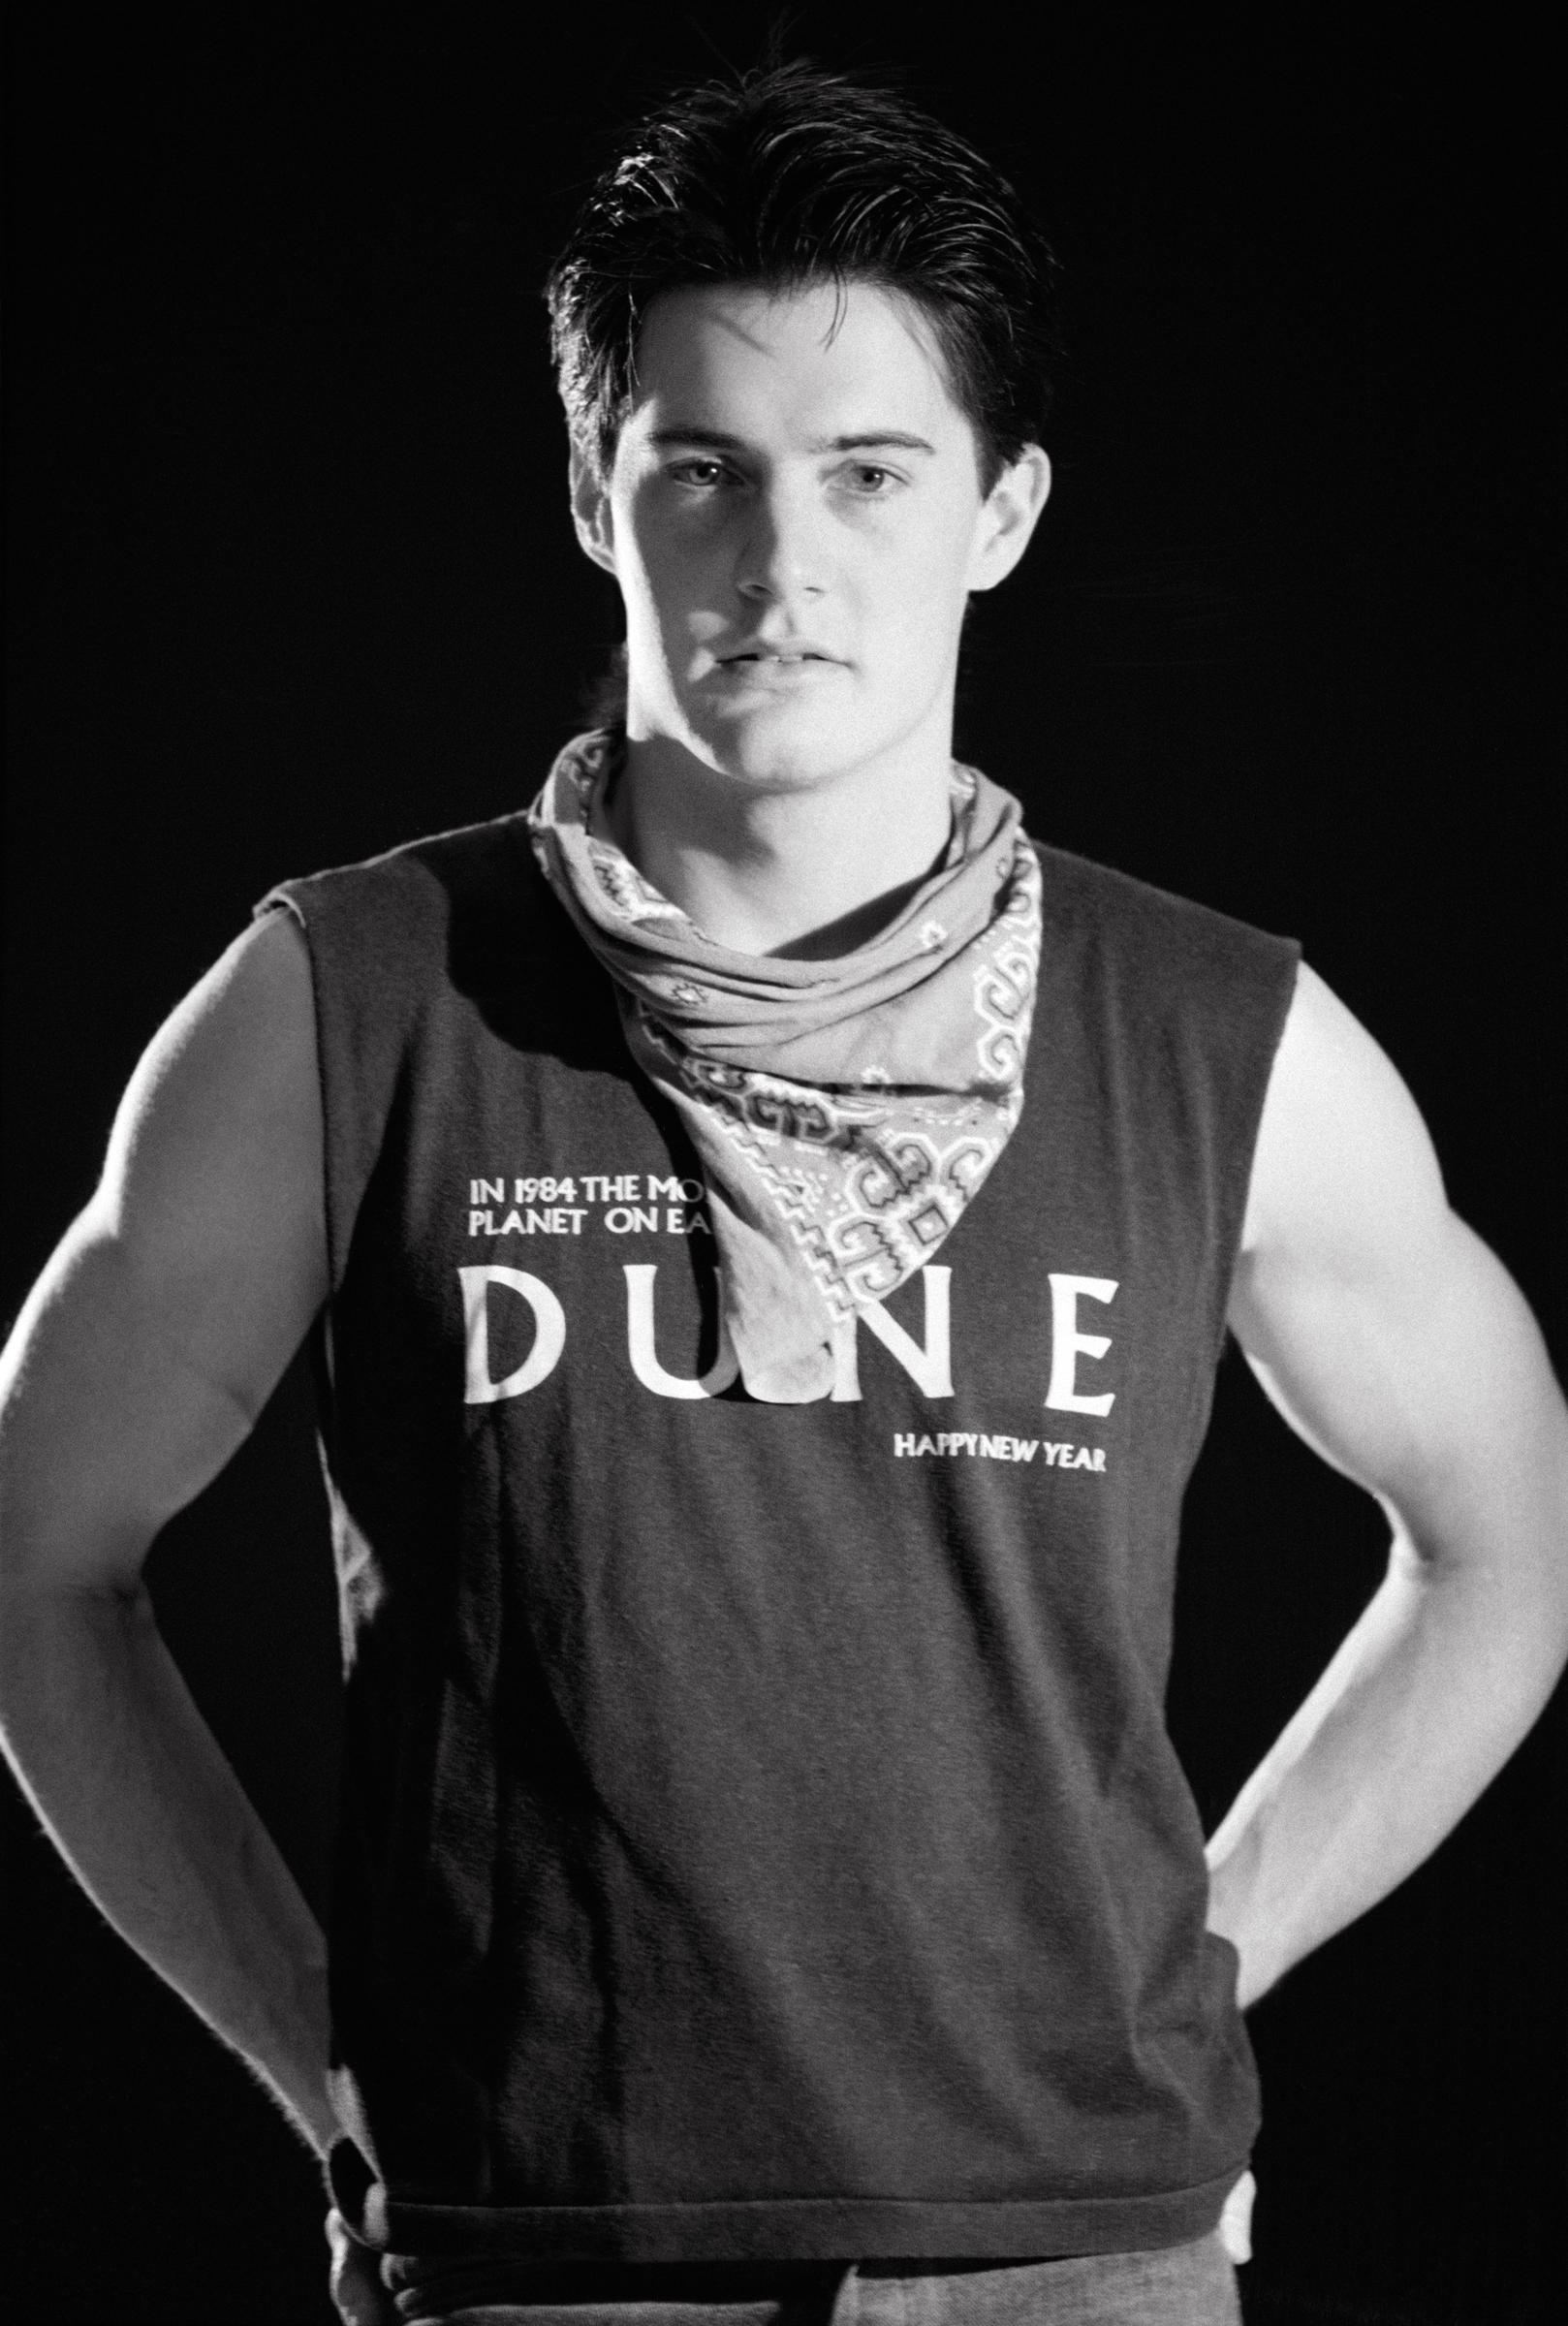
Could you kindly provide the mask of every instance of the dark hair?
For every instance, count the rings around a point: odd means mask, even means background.
[[[701,283],[740,282],[783,289],[822,280],[867,281],[906,294],[926,315],[946,361],[952,394],[976,430],[983,491],[1039,436],[1050,406],[1057,344],[1052,254],[1007,181],[965,142],[901,96],[795,61],[677,91],[641,123],[594,184],[546,284],[558,381],[574,443],[606,475],[633,395],[637,330],[658,292]]]

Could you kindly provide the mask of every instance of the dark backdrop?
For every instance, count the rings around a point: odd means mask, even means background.
[[[1125,7],[1034,13],[975,0],[916,28],[901,8],[802,6],[796,44],[834,65],[882,64],[1009,170],[1048,221],[1065,264],[1070,355],[1054,429],[1057,491],[1025,570],[978,611],[967,648],[959,746],[1021,795],[1036,833],[1304,941],[1308,955],[1399,1061],[1435,1132],[1454,1196],[1560,1334],[1558,1151],[1551,1144],[1560,874],[1547,833],[1557,770],[1554,553],[1561,478],[1550,330],[1560,243],[1549,163],[1548,60],[1522,17]],[[536,283],[606,136],[668,78],[756,55],[763,11],[700,5],[659,16],[563,10],[546,32],[454,14],[352,32],[296,12],[16,11],[12,35],[11,674],[6,1005],[7,1315],[94,1178],[117,1091],[151,1029],[275,879],[515,806],[536,786],[616,627],[608,587],[573,548]],[[1531,2322],[1557,2313],[1563,2152],[1559,1720],[1548,1720],[1429,1866],[1254,2014],[1268,2101],[1250,2317]],[[11,2197],[4,2281],[16,2315],[50,2321],[325,2321],[314,2168],[242,2072],[97,1921],[7,1789]],[[1190,1507],[1172,1719],[1211,1821],[1375,1583],[1383,1534],[1374,1507],[1296,1446],[1232,1357]],[[160,1615],[255,1800],[319,1896],[334,1746],[331,1600],[304,1389],[292,1373],[247,1450],[154,1553]]]

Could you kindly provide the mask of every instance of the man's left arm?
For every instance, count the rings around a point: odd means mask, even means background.
[[[1391,1891],[1433,1850],[1530,1730],[1568,1656],[1568,1418],[1537,1325],[1498,1259],[1450,1211],[1429,1140],[1409,1093],[1378,1046],[1304,966],[1266,1099],[1229,1320],[1266,1393],[1309,1446],[1379,1498],[1394,1527],[1387,1577],[1310,1694],[1245,1785],[1210,1842],[1210,1925],[1239,1949],[1239,2000],[1248,2006],[1299,1960]]]

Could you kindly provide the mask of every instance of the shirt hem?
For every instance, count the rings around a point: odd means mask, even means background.
[[[1156,2249],[1197,2240],[1215,2229],[1226,2197],[1246,2166],[1244,2157],[1217,2179],[1184,2189],[1144,2195],[1046,2200],[969,2201],[814,2198],[622,2206],[454,2206],[408,2202],[373,2183],[347,2218],[353,2233],[374,2248],[424,2255],[480,2255],[557,2261],[680,2262],[1032,2259]]]

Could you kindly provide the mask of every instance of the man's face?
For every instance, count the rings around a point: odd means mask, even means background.
[[[958,641],[968,592],[998,582],[1022,552],[1050,477],[1043,453],[1032,453],[982,501],[975,432],[952,398],[939,351],[919,309],[879,287],[852,282],[841,294],[828,283],[778,296],[742,285],[678,289],[653,301],[638,340],[636,403],[621,433],[607,488],[577,467],[574,495],[582,545],[618,579],[627,613],[630,738],[673,739],[713,770],[765,790],[809,787],[871,761],[933,742],[946,763]]]

